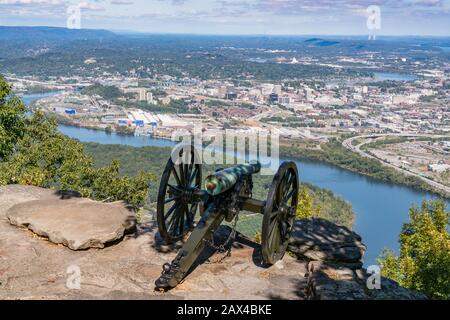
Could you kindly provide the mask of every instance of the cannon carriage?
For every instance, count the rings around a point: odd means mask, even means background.
[[[240,211],[247,211],[262,214],[263,218],[261,237],[261,249],[263,261],[266,265],[271,265],[282,259],[286,251],[295,216],[298,200],[299,181],[297,167],[294,162],[283,162],[273,178],[266,201],[257,200],[252,198],[253,181],[252,176],[260,172],[261,166],[259,162],[238,165],[230,168],[218,170],[206,178],[202,189],[202,167],[198,159],[198,154],[193,146],[182,146],[177,149],[167,163],[161,179],[157,202],[157,220],[159,232],[163,239],[168,243],[173,243],[180,240],[185,241],[182,247],[173,261],[164,265],[161,276],[155,283],[155,290],[168,290],[178,285],[188,273],[203,250],[208,245],[213,245],[213,237],[215,231],[223,221],[231,222],[236,219]]]

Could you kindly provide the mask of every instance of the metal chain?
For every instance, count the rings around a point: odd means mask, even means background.
[[[205,240],[208,244],[211,247],[215,250],[221,253],[225,253],[218,261],[212,262],[206,262],[209,264],[220,263],[228,257],[231,256],[232,245],[236,239],[237,231],[237,224],[239,219],[239,215],[240,214],[236,213],[234,218],[234,222],[232,226],[232,230],[229,235],[226,241],[222,244],[218,246],[214,244],[214,235],[211,240]],[[239,199],[239,195],[242,188],[245,184],[245,180],[241,180],[237,185],[231,197],[231,204],[229,207],[233,208],[237,208]],[[227,245],[230,247],[226,250]],[[253,180],[250,180],[251,185]]]
[[[208,260],[205,264],[214,264],[223,262],[227,257],[231,256],[232,245],[236,239],[237,231],[238,215],[236,215],[234,221],[232,228],[232,230],[229,235],[226,241],[222,244],[218,246],[214,244],[214,237],[210,240],[205,240],[209,246],[213,248],[215,250],[221,253],[226,253],[217,261],[212,262]],[[228,249],[225,248],[229,245]]]

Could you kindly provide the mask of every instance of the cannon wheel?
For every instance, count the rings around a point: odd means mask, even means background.
[[[184,238],[184,236],[194,227],[194,220],[198,209],[201,209],[201,201],[194,193],[199,191],[201,187],[202,175],[201,163],[195,161],[198,157],[197,153],[192,146],[182,146],[174,151],[177,158],[175,162],[172,156],[167,163],[161,179],[157,201],[157,221],[160,235],[168,243],[172,243]],[[190,157],[187,153],[190,152]]]
[[[297,166],[294,162],[284,162],[280,167],[272,182],[264,209],[264,214],[262,228],[262,252],[264,263],[269,264],[273,264],[282,259],[285,253],[287,248],[295,217],[298,201],[299,182]]]

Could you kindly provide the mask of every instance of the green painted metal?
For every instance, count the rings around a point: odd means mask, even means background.
[[[258,173],[261,169],[261,165],[258,161],[254,163],[246,164],[242,164],[237,166],[225,169],[217,172],[209,176],[205,180],[205,186],[206,190],[210,195],[215,196],[223,193],[227,191],[233,187],[242,177]]]

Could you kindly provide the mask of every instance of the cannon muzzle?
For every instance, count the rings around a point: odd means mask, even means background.
[[[246,164],[239,165],[219,171],[207,177],[205,181],[205,186],[208,193],[213,196],[218,195],[227,191],[233,187],[237,182],[245,176],[251,175],[260,172],[261,168],[261,164],[258,162]]]

